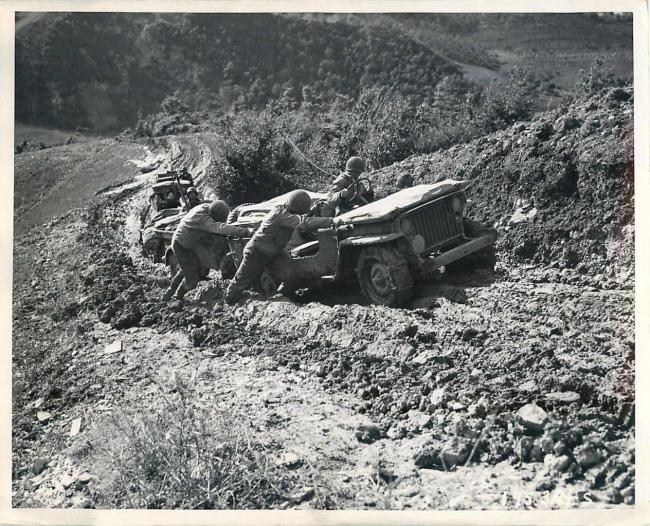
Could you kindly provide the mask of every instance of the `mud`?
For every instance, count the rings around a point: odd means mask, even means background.
[[[419,284],[417,297],[403,310],[367,305],[355,291],[327,288],[302,295],[300,302],[252,296],[233,308],[221,304],[224,283],[216,271],[182,302],[161,303],[160,298],[169,278],[166,268],[143,258],[138,247],[137,218],[146,199],[146,188],[135,187],[116,194],[99,194],[86,210],[76,210],[15,239],[13,399],[13,506],[104,507],[103,483],[109,477],[95,455],[108,414],[159,404],[156,387],[175,375],[188,379],[202,405],[242,410],[281,459],[288,458],[296,493],[278,507],[500,509],[591,507],[634,504],[635,467],[633,274],[623,255],[632,254],[633,238],[624,177],[607,178],[614,166],[628,166],[618,157],[605,162],[611,167],[593,174],[578,163],[579,183],[591,187],[566,196],[547,165],[537,174],[557,192],[542,202],[543,189],[532,193],[539,211],[533,218],[502,231],[496,272],[442,276],[438,281]],[[476,170],[470,197],[491,222],[506,226],[513,213],[511,203],[486,203],[502,184],[508,190],[521,182],[495,178]],[[562,158],[559,144],[577,139],[581,127],[566,125],[559,132],[546,127],[537,157],[553,164]],[[587,241],[592,217],[615,213],[619,222],[605,236]],[[171,156],[173,162],[195,167],[204,158],[200,147],[180,147]],[[589,114],[625,112],[631,101],[609,94]],[[416,160],[421,178],[432,169],[441,176],[450,164],[435,156]],[[599,247],[574,266],[555,261],[568,250],[583,251],[593,240]],[[63,476],[78,478],[87,471],[92,480],[63,487]],[[455,161],[478,146],[476,142],[448,153]],[[69,436],[73,419],[84,418],[79,436]],[[525,259],[518,248],[527,235],[533,248]],[[565,243],[547,243],[563,228],[568,228]],[[595,134],[581,143],[584,149],[593,142],[610,135]],[[46,423],[36,418],[39,410],[51,413]],[[576,221],[577,212],[585,214],[589,203],[588,221]],[[496,139],[523,134],[513,129]]]

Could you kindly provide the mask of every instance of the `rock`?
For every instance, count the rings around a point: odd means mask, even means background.
[[[599,450],[598,450],[590,444],[585,444],[578,446],[574,449],[573,454],[578,465],[583,468],[586,469],[590,468],[600,463],[603,459],[603,457]]]
[[[553,448],[554,453],[559,456],[564,455],[564,454],[567,450],[567,446],[566,445],[563,441],[559,440],[560,441],[556,442]]]
[[[363,443],[370,444],[381,438],[383,434],[380,428],[375,424],[362,424],[356,429],[355,435],[358,441]]]
[[[548,421],[548,416],[546,412],[534,403],[530,403],[522,407],[517,411],[516,415],[523,426],[530,431],[535,432],[539,432],[543,431],[545,425]]]
[[[78,508],[91,508],[92,506],[92,501],[88,498],[84,496],[80,495],[76,495],[71,498],[71,503],[73,507]]]
[[[533,446],[533,440],[529,437],[522,437],[518,442],[516,448],[516,455],[520,458],[522,462],[527,462],[529,459],[531,450]]]
[[[69,475],[65,475],[61,478],[60,482],[64,489],[68,488],[76,482],[76,477]]]
[[[633,485],[629,485],[620,491],[621,495],[624,499],[626,499],[631,496],[633,499],[635,495],[635,489]]]
[[[472,327],[468,327],[463,330],[462,335],[462,339],[465,341],[469,341],[478,335],[479,331],[476,329]]]
[[[308,500],[312,499],[315,494],[314,488],[310,487],[306,487],[301,491],[291,496],[290,499],[293,502],[297,504]]]
[[[535,444],[533,446],[530,451],[529,458],[531,462],[541,462],[544,458],[544,454],[540,446]]]
[[[414,460],[415,464],[418,468],[427,469],[443,469],[439,454],[431,449],[425,449],[420,451],[415,455]]]
[[[386,468],[382,466],[380,466],[377,472],[377,478],[388,484],[394,482],[398,477],[393,471]]]
[[[109,306],[103,310],[100,314],[99,316],[99,320],[103,323],[109,323],[110,321],[113,317],[115,313],[115,311],[114,307],[110,306]]]
[[[555,488],[555,482],[549,477],[547,477],[543,479],[536,485],[536,491],[550,491]]]
[[[296,454],[292,452],[287,452],[282,455],[281,459],[281,464],[289,469],[294,469],[300,466],[303,462],[301,458]]]
[[[518,388],[520,391],[527,392],[533,392],[538,390],[538,384],[536,381],[532,380],[528,380],[520,385]]]
[[[443,387],[435,389],[429,396],[430,404],[436,408],[441,407],[445,403],[447,399],[448,393],[447,389]]]
[[[431,349],[426,349],[415,356],[412,361],[415,364],[420,365],[424,365],[437,359],[438,354],[435,350]]]
[[[78,482],[82,484],[87,484],[92,478],[92,476],[87,472],[82,472],[77,478]]]
[[[420,411],[416,410],[409,410],[408,413],[408,418],[410,423],[415,427],[421,429],[430,428],[432,423],[431,416]]]
[[[393,440],[397,440],[405,437],[408,433],[407,429],[401,425],[392,425],[388,430],[386,434],[387,438]]]
[[[112,354],[123,351],[123,344],[121,340],[117,340],[105,347],[104,352],[104,354]]]
[[[50,412],[44,411],[41,411],[37,412],[37,417],[38,421],[42,423],[46,423],[50,420],[52,416]]]
[[[466,409],[466,405],[460,402],[456,401],[452,401],[447,404],[448,408],[454,411],[460,411]]]
[[[468,457],[472,447],[471,441],[460,437],[453,437],[443,444],[440,452],[447,467],[455,465],[459,465],[466,461],[467,457]]]
[[[31,471],[34,475],[38,475],[41,474],[48,464],[48,460],[44,458],[40,457],[39,457],[34,460],[32,464]]]
[[[563,392],[552,392],[547,394],[546,397],[550,401],[562,403],[574,403],[582,400],[579,394],[573,391],[565,391]]]
[[[622,502],[623,499],[621,494],[620,491],[614,488],[611,488],[611,490],[607,492],[607,497],[609,502],[614,504],[618,504]]]
[[[613,485],[616,489],[621,490],[630,484],[631,480],[631,478],[628,473],[623,473],[615,479]],[[624,497],[623,493],[621,492],[622,496]]]
[[[571,458],[566,455],[558,456],[551,454],[547,454],[544,458],[544,463],[545,467],[549,473],[554,474],[562,473],[566,471],[571,463]]]
[[[69,434],[72,438],[78,435],[81,429],[82,419],[83,418],[77,418],[72,421],[72,422]]]

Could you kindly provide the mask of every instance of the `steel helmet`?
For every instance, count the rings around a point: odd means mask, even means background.
[[[192,186],[186,190],[186,194],[189,195],[191,193],[197,194],[198,196],[198,192],[196,188]]]
[[[216,200],[211,202],[208,208],[209,215],[217,222],[225,222],[231,209],[224,201],[220,200]]]
[[[293,190],[289,195],[287,201],[287,206],[290,211],[294,213],[301,214],[305,214],[309,212],[311,207],[311,199],[309,195],[306,191],[302,190]]]
[[[347,172],[360,173],[365,170],[365,163],[361,158],[357,157],[350,157],[346,163],[346,167],[345,168]]]
[[[401,189],[405,188],[410,187],[413,185],[413,179],[411,175],[409,174],[403,174],[398,177],[397,182],[397,186]]]

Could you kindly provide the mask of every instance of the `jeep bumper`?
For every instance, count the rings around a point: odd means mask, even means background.
[[[462,244],[459,246],[447,251],[440,255],[434,258],[428,259],[422,264],[421,270],[423,274],[431,273],[438,268],[449,264],[470,254],[478,251],[495,243],[497,236],[496,232],[491,232]]]

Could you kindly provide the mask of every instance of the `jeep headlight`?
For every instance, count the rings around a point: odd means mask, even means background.
[[[451,203],[453,211],[457,214],[462,212],[462,207],[463,209],[461,198],[457,196],[452,199],[452,203]]]
[[[415,233],[415,229],[412,223],[407,219],[402,219],[400,222],[400,226],[403,232],[410,238],[412,238]]]

